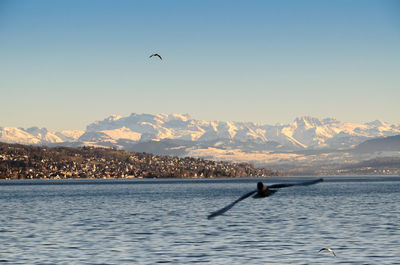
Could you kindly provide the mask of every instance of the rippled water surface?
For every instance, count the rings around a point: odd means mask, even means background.
[[[119,180],[51,181],[0,181],[0,263],[9,264],[157,264],[161,263],[182,264],[400,264],[400,177],[366,178],[328,178],[324,182],[311,186],[303,186],[281,189],[273,196],[262,199],[249,198],[239,203],[224,215],[208,220],[207,215],[231,202],[256,187],[257,179],[221,180],[139,180],[123,181]],[[274,183],[300,181],[304,179],[263,179],[264,183]],[[330,247],[336,252],[337,258],[328,252],[317,253],[322,247]]]

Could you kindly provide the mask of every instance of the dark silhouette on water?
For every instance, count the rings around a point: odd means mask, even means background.
[[[214,212],[209,215],[208,214],[208,219],[210,219],[219,215],[221,215],[230,209],[237,203],[249,197],[254,194],[253,198],[262,198],[267,197],[274,194],[274,193],[278,191],[276,189],[294,186],[306,186],[315,184],[323,181],[322,177],[320,179],[309,181],[297,183],[277,184],[267,186],[261,182],[257,182],[257,189],[247,193],[242,196],[230,204],[221,209]]]
[[[262,198],[267,197],[275,193],[278,190],[272,190],[261,182],[258,182],[257,185],[257,193],[252,197],[255,198]]]
[[[333,254],[333,255],[336,259],[336,255],[334,251],[330,248],[323,248],[318,251],[320,252],[325,250],[328,251]]]
[[[163,60],[162,59],[162,57],[158,54],[156,53],[149,56],[149,58],[150,58],[154,56],[159,57],[159,59]]]

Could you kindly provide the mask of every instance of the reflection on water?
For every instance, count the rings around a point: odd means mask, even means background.
[[[184,180],[120,181],[116,180],[64,181],[0,182],[0,262],[6,264],[156,264],[160,263],[181,264],[353,264],[400,264],[399,254],[400,238],[400,178],[325,178],[326,182],[306,187],[293,187],[279,190],[275,195],[264,199],[246,199],[223,215],[211,220],[206,219],[209,213],[233,201],[246,192],[254,189],[258,180],[252,179],[206,181],[202,180]],[[317,253],[322,247],[331,247],[338,254],[336,259],[328,252]],[[288,179],[268,179],[263,182],[278,183]]]

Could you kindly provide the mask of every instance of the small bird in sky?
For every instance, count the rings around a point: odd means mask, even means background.
[[[150,55],[149,59],[150,58],[154,56],[156,56],[159,57],[162,61],[162,57],[158,54],[157,53]]]
[[[334,251],[330,248],[323,248],[318,251],[320,252],[325,250],[328,251],[333,254],[333,255],[336,259],[336,255]]]

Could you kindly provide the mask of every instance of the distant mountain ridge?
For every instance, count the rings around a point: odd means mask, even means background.
[[[123,149],[129,145],[153,141],[157,142],[168,140],[175,141],[180,144],[184,142],[203,145],[237,146],[245,142],[256,149],[283,150],[322,149],[326,148],[337,149],[352,148],[365,141],[380,137],[394,136],[400,134],[400,124],[390,124],[380,121],[375,121],[363,124],[356,123],[342,122],[332,118],[320,119],[308,116],[299,117],[289,124],[271,125],[266,125],[248,122],[207,121],[193,119],[189,114],[139,114],[133,113],[126,117],[112,115],[102,120],[88,124],[85,131],[72,130],[57,132],[51,132],[44,128],[32,127],[27,129],[11,127],[0,127],[0,141],[11,143],[36,144],[46,145],[53,144],[64,144],[115,146]]]
[[[85,146],[110,147],[130,151],[182,157],[193,157],[220,161],[247,162],[257,166],[270,168],[289,174],[311,175],[358,174],[400,174],[400,166],[397,162],[400,158],[400,125],[387,123],[377,120],[363,124],[357,123],[342,122],[332,118],[320,119],[308,116],[299,117],[289,124],[267,125],[250,122],[207,121],[194,119],[188,114],[133,114],[126,116],[112,115],[104,119],[87,125],[86,130],[67,130],[53,133],[45,128],[32,127],[28,128],[0,127],[0,142],[54,146],[70,146],[74,147]]]
[[[0,127],[0,142],[13,143],[27,144],[40,145],[44,145],[58,143],[64,143],[77,141],[84,131],[74,130],[68,130],[57,132],[53,132],[49,131],[45,128],[31,127],[26,129],[22,128],[10,127]]]
[[[400,150],[400,135],[395,135],[397,136],[391,136],[379,138],[368,140],[356,146],[355,151],[360,152],[369,152],[390,151],[396,151]]]

